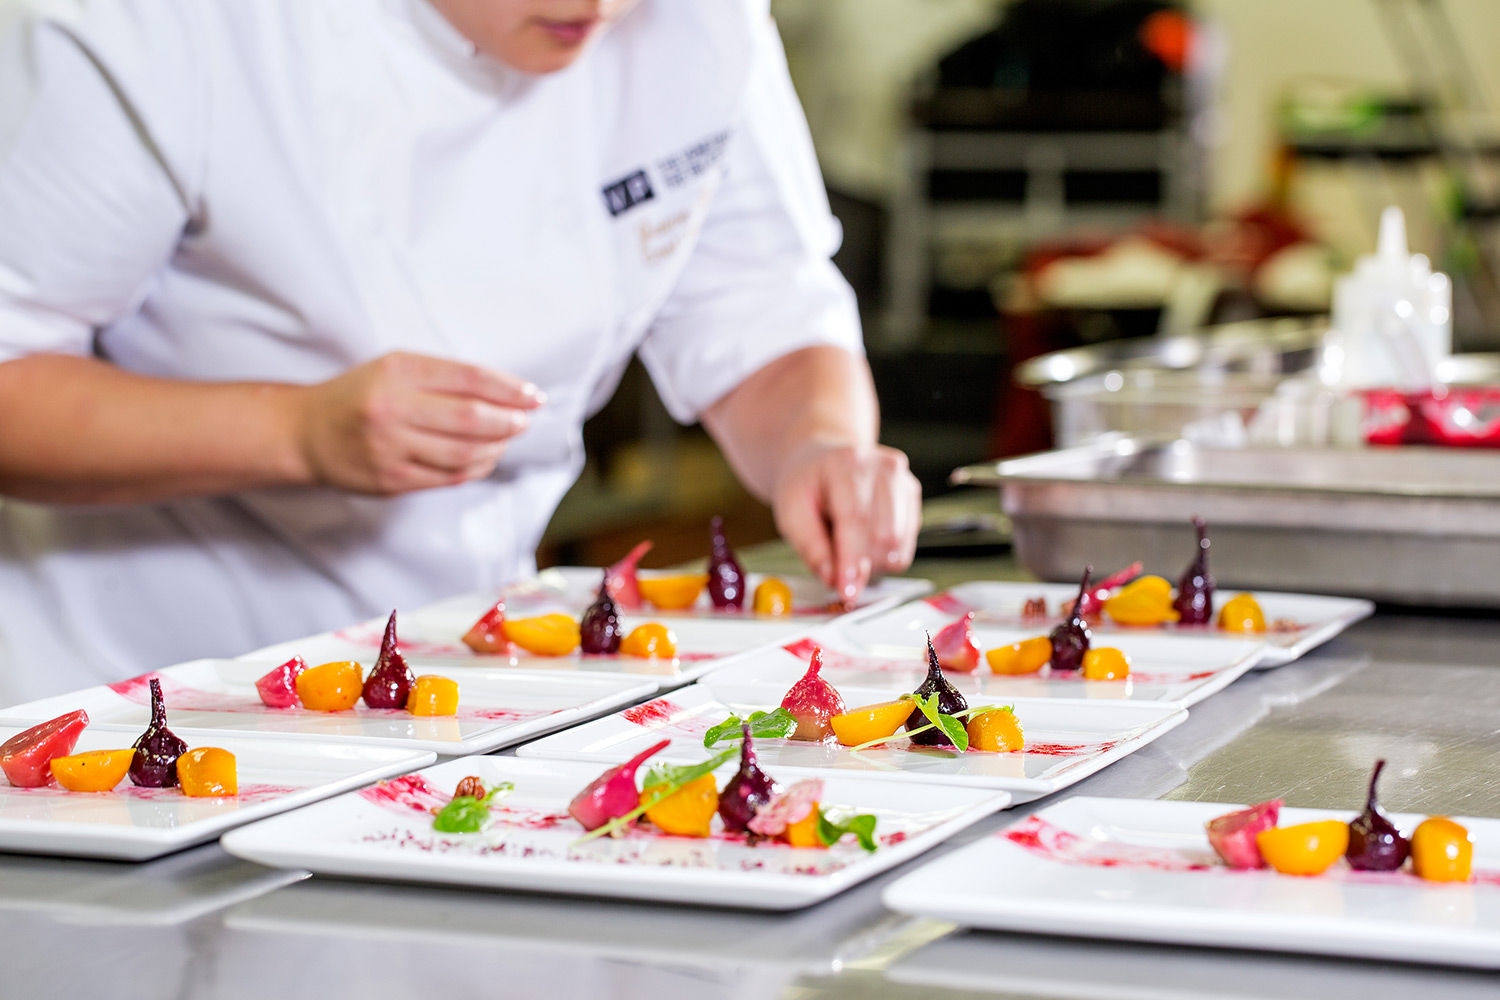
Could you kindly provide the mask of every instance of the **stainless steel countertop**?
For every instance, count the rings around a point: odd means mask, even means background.
[[[308,878],[238,862],[210,845],[142,865],[0,855],[0,997],[328,997],[571,996],[649,998],[864,996],[932,1000],[961,997],[1300,998],[1495,997],[1498,978],[1473,972],[1265,954],[1184,949],[958,931],[946,924],[895,917],[881,908],[879,891],[907,866],[812,909],[782,916]],[[1290,805],[1356,808],[1373,758],[1391,759],[1381,789],[1390,809],[1500,817],[1500,620],[1382,612],[1297,664],[1250,675],[1193,709],[1187,722],[1145,749],[1076,786],[1071,794],[1236,801],[1284,796]],[[1046,800],[993,817],[925,857],[971,841],[1050,802]],[[971,562],[974,577],[1004,575],[1005,562]]]

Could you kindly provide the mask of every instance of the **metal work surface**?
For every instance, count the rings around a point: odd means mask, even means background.
[[[0,997],[326,997],[507,996],[671,998],[738,997],[1164,997],[1494,997],[1496,977],[1462,971],[1235,952],[1220,952],[957,931],[946,924],[895,917],[881,907],[879,891],[909,865],[820,906],[783,916],[317,879],[302,880],[231,859],[212,845],[143,865],[0,856]],[[1299,663],[1249,675],[1193,709],[1189,721],[1147,748],[1075,787],[1074,794],[1238,801],[1284,796],[1289,805],[1356,809],[1373,759],[1390,758],[1381,792],[1388,808],[1500,817],[1500,622],[1482,617],[1378,614]],[[1055,799],[995,816],[927,857],[982,837]]]
[[[1488,449],[1424,448],[1378,449],[1218,449],[1197,447],[1183,440],[1158,445],[1119,437],[1080,447],[957,471],[957,481],[999,486],[1020,563],[1046,580],[1073,580],[1086,562],[1105,570],[1143,559],[1147,570],[1175,577],[1192,546],[1188,517],[1201,514],[1210,524],[1216,570],[1224,586],[1337,594],[1433,606],[1500,606],[1500,577],[1492,571],[1500,556],[1500,454]]]

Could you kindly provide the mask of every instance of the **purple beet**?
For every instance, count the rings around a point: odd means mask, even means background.
[[[932,639],[929,634],[927,642],[928,675],[914,693],[924,698],[934,693],[938,694],[937,709],[941,714],[954,715],[967,709],[968,705],[964,697],[944,676]],[[953,746],[952,742],[941,728],[935,727],[926,731],[909,735],[909,742],[929,746]],[[914,708],[905,724],[908,731],[930,724],[922,710]]]
[[[711,521],[711,550],[708,566],[708,589],[713,607],[717,610],[742,610],[746,596],[746,586],[745,575],[725,537],[722,517],[714,516]]]
[[[1197,532],[1198,546],[1196,556],[1179,579],[1174,606],[1180,616],[1179,623],[1185,625],[1206,625],[1212,620],[1215,583],[1209,571],[1207,561],[1210,542],[1206,534],[1206,525],[1202,517],[1194,516],[1192,520]]]
[[[1378,807],[1376,799],[1376,785],[1386,761],[1377,760],[1370,780],[1365,810],[1349,824],[1349,840],[1345,858],[1352,869],[1367,871],[1395,871],[1403,865],[1410,853],[1410,842]]]
[[[1086,603],[1085,598],[1092,569],[1090,565],[1085,568],[1080,585],[1079,595],[1072,607],[1068,619],[1056,626],[1049,635],[1052,647],[1050,666],[1055,671],[1075,671],[1081,668],[1084,654],[1090,649],[1092,634],[1083,616]]]
[[[379,709],[405,709],[415,678],[398,646],[396,635],[396,613],[393,609],[388,621],[377,661],[363,685],[362,697],[369,707]]]
[[[159,788],[176,787],[179,783],[176,767],[177,760],[188,748],[187,744],[167,728],[163,695],[159,679],[153,677],[150,681],[151,703],[151,719],[145,731],[134,743],[135,754],[129,769],[129,775],[133,784],[143,787]]]
[[[597,599],[585,612],[581,620],[581,651],[587,654],[612,654],[617,653],[624,633],[618,607],[609,590],[609,575],[606,571]]]
[[[759,767],[752,743],[749,727],[746,723],[742,728],[743,737],[740,768],[719,793],[718,811],[727,832],[744,832],[756,813],[770,803],[780,789],[776,782]]]

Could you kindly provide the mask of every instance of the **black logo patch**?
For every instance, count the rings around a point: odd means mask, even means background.
[[[611,216],[618,216],[639,204],[652,199],[654,194],[648,178],[643,170],[638,170],[624,178],[605,187],[602,192]]]

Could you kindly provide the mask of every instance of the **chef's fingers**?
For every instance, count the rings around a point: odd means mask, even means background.
[[[459,439],[423,431],[411,430],[402,437],[403,460],[445,473],[460,474],[476,468],[484,467],[486,475],[504,452],[505,442],[487,442]]]
[[[533,410],[545,401],[545,393],[538,387],[522,378],[475,365],[406,352],[398,352],[384,356],[379,362],[388,376],[433,391],[483,400],[496,405]]]
[[[867,463],[856,460],[839,462],[837,467],[825,473],[827,515],[832,527],[834,547],[835,575],[834,590],[845,603],[855,600],[868,581],[872,570],[870,547],[872,523],[872,469]]]
[[[480,399],[433,392],[406,393],[397,405],[406,424],[413,428],[455,438],[479,441],[502,441],[519,433],[529,425],[529,416],[524,410],[494,404]]]
[[[825,518],[819,481],[813,477],[791,489],[778,498],[774,511],[775,524],[783,539],[792,546],[804,563],[831,589],[835,586],[835,581],[832,539]]]
[[[872,459],[875,465],[869,549],[869,554],[876,572],[898,572],[908,568],[914,556],[917,535],[920,525],[920,484],[910,472],[906,455],[892,449],[881,449]]]

